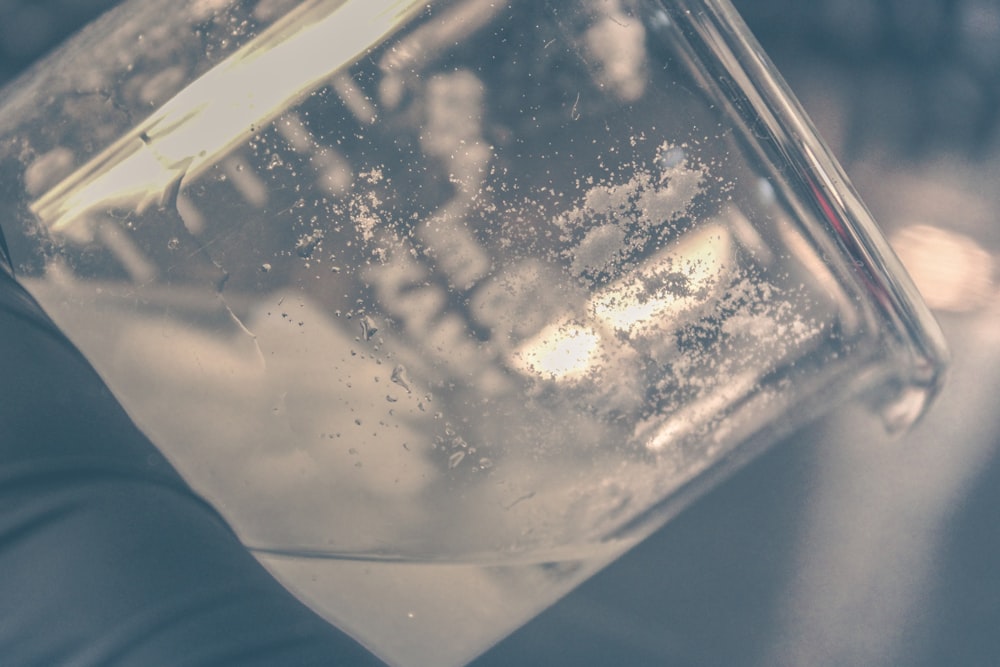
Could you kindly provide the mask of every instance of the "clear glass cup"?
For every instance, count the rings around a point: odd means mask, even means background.
[[[133,417],[196,488],[218,507],[261,560],[298,595],[394,665],[456,665],[468,661],[660,526],[687,502],[769,443],[848,398],[863,397],[897,430],[915,421],[940,383],[944,354],[941,334],[871,218],[776,72],[726,0],[132,0],[98,21],[4,92],[0,106],[0,176],[3,225],[20,278],[100,372]]]

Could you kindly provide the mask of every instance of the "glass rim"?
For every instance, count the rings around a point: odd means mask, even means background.
[[[729,0],[671,0],[670,4],[683,10],[678,13],[687,20],[679,29],[691,31],[696,39],[684,39],[685,45],[702,44],[711,52],[692,54],[692,66],[701,66],[703,75],[730,80],[729,93],[739,92],[738,100],[725,99],[730,115],[748,124],[759,138],[763,130],[772,150],[796,170],[793,175],[807,185],[814,216],[825,224],[827,233],[838,241],[839,251],[848,256],[895,345],[895,377],[887,379],[899,384],[900,394],[878,407],[890,432],[904,430],[916,422],[943,386],[950,357],[942,330],[909,275],[843,169],[791,89]],[[788,171],[773,180],[779,188]],[[763,160],[773,168],[774,159]]]

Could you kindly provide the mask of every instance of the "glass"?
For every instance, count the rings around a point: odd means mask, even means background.
[[[650,533],[691,499],[775,439],[848,398],[862,396],[897,430],[917,419],[941,381],[941,334],[862,204],[732,7],[724,0],[440,0],[135,0],[110,13],[5,92],[0,110],[0,179],[5,231],[21,280],[98,369],[132,416],[277,577],[325,616],[397,666],[465,663]]]

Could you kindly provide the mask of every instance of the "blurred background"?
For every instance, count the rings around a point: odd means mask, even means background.
[[[642,545],[479,659],[476,667],[508,665],[755,665],[920,666],[1000,664],[1000,408],[1000,294],[996,264],[1000,241],[1000,0],[733,0],[812,117],[888,235],[944,327],[955,357],[949,383],[934,410],[913,432],[898,440],[887,439],[862,411],[840,413],[788,439],[693,506]],[[0,0],[0,82],[7,81],[117,0]]]

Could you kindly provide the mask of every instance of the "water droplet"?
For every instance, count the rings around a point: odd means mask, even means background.
[[[397,398],[391,395],[386,395],[386,400],[391,403],[395,403],[399,400]]]
[[[479,468],[482,470],[487,470],[493,467],[493,463],[492,460],[486,457],[482,457],[479,462]]]
[[[363,340],[368,341],[377,333],[378,329],[368,316],[362,318],[360,325],[361,325],[362,336]]]
[[[167,244],[167,248],[170,250],[177,250],[180,246],[180,240],[176,237],[170,239]]]
[[[272,269],[272,265],[269,263],[263,263],[260,267],[260,271],[263,273],[268,273]]]
[[[390,377],[392,382],[402,387],[408,393],[412,393],[409,379],[406,368],[400,364],[394,367]]]
[[[465,451],[460,450],[455,452],[449,457],[448,464],[449,469],[453,469],[460,465],[466,455]]]

